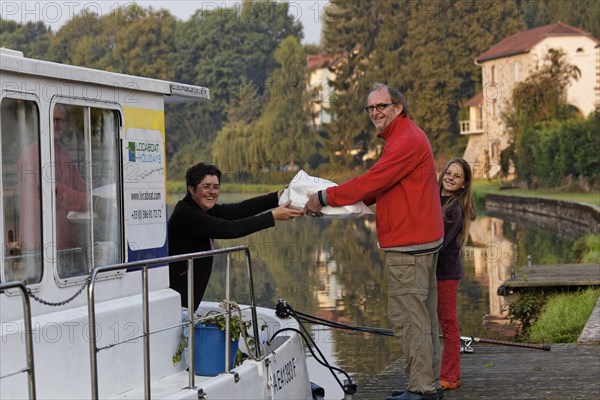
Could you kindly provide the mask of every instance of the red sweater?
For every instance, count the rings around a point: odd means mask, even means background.
[[[386,141],[381,157],[366,173],[340,185],[327,189],[327,203],[332,206],[345,206],[361,201],[368,205],[376,203],[376,223],[379,246],[383,248],[428,244],[440,240],[443,236],[444,229],[433,155],[429,141],[424,132],[407,117],[400,115],[379,135]]]

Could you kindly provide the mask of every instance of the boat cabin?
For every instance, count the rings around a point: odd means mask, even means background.
[[[250,256],[247,246],[179,256],[168,256],[165,160],[165,103],[209,100],[207,88],[119,74],[25,58],[20,52],[0,48],[0,137],[2,182],[0,188],[2,254],[0,262],[0,398],[86,398],[259,399],[309,399],[323,390],[310,384],[304,351],[295,321],[276,316],[274,310],[255,307]],[[188,260],[188,280],[193,281],[193,258],[240,251],[245,254],[250,292],[250,305],[240,306],[240,316],[253,324],[250,342],[240,343],[241,351],[252,356],[232,367],[228,345],[224,347],[224,372],[212,377],[196,371],[194,359],[203,360],[206,352],[196,351],[194,335],[185,340],[185,331],[196,331],[200,317],[188,318],[188,309],[182,309],[180,294],[169,288],[168,262]],[[226,326],[224,343],[229,343],[232,309],[228,261],[225,286]],[[217,303],[202,302],[200,315],[222,310]],[[175,357],[186,342],[190,355],[188,364]]]
[[[37,374],[37,387],[69,387],[60,393],[66,397],[89,393],[89,371],[82,375],[82,379],[71,379],[89,368],[88,346],[85,340],[89,335],[86,291],[82,290],[91,271],[96,267],[166,256],[168,252],[166,222],[165,104],[171,102],[209,100],[208,88],[119,74],[26,58],[20,51],[0,49],[0,137],[2,182],[0,188],[2,255],[0,262],[0,283],[23,281],[31,294],[31,313],[33,321],[35,357],[39,371],[48,363],[63,375],[51,376]],[[133,312],[141,307],[139,271],[120,270],[100,273],[96,287],[97,336],[100,343],[141,333],[142,318]],[[2,325],[0,377],[14,370],[15,360],[24,361],[24,334],[22,296],[18,290],[7,289],[0,296],[0,313]],[[181,323],[178,294],[168,288],[168,268],[152,268],[150,272],[150,301],[178,311],[164,323]],[[22,374],[0,381],[0,398],[22,397],[26,377]],[[137,369],[127,364],[127,358],[140,355],[128,352],[126,344],[119,349],[125,358],[112,369],[116,376],[128,368]],[[163,375],[173,368],[170,354],[164,353]],[[102,317],[112,316],[112,326],[101,325]],[[112,391],[118,392],[119,380],[111,379]],[[172,338],[162,344],[173,349]],[[153,314],[158,315],[161,309],[154,306]]]

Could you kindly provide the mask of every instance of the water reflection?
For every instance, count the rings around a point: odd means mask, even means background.
[[[218,240],[217,245],[221,247],[248,244],[251,248],[256,300],[259,306],[274,308],[279,298],[283,298],[299,311],[343,324],[389,328],[387,317],[387,287],[383,254],[377,247],[374,215],[360,218],[316,218],[306,217],[292,221],[278,222],[275,227],[235,240]],[[542,264],[574,262],[571,250],[572,240],[560,238],[549,233],[523,228],[518,223],[484,215],[478,217],[471,227],[468,245],[463,254],[465,276],[459,286],[458,303],[461,334],[490,338],[511,335],[505,324],[503,298],[496,295],[498,286],[510,276],[511,270],[526,265],[527,255],[531,255],[534,263]],[[313,326],[313,336],[330,363],[348,372],[360,386],[400,356],[400,350],[393,338],[344,330],[331,330]],[[343,393],[326,369],[311,361],[311,377],[326,389],[327,399],[342,399]],[[218,258],[205,298],[218,301],[224,298],[224,260]],[[247,278],[240,260],[234,260],[233,277],[233,292],[237,302],[248,302]],[[238,201],[230,196],[221,195],[221,202]]]

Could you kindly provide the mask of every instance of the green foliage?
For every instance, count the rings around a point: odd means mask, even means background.
[[[182,358],[185,350],[188,346],[188,342],[185,336],[181,335],[179,343],[177,348],[176,351],[172,357],[172,364],[174,365],[181,361]]]
[[[521,324],[522,334],[525,334],[538,315],[545,301],[545,295],[543,291],[528,291],[521,296],[520,299],[509,306],[508,314],[510,318],[511,322],[517,321]]]
[[[363,109],[367,95],[373,83],[382,76],[378,72],[384,62],[381,58],[388,51],[395,55],[403,42],[406,30],[403,24],[394,22],[394,16],[401,13],[401,9],[395,1],[332,0],[327,8],[328,14],[324,20],[323,33],[324,46],[331,54],[340,55],[344,60],[334,66],[335,80],[331,82],[336,94],[331,106],[331,113],[336,116],[335,120],[325,128],[325,152],[330,161],[345,167],[360,165],[362,156],[381,142],[377,140],[372,125]],[[395,35],[392,41],[387,43],[378,56],[373,54],[379,42],[383,45],[384,40],[378,36],[383,29],[393,30]],[[376,61],[372,62],[371,57],[376,57]]]
[[[266,82],[268,90],[263,98],[258,97],[259,88],[249,83],[246,90],[251,99],[255,99],[254,104],[248,101],[236,102],[229,114],[229,121],[218,134],[215,143],[214,152],[216,163],[232,171],[241,171],[252,166],[260,170],[270,166],[280,168],[286,164],[305,165],[312,154],[317,152],[316,146],[319,142],[319,137],[307,126],[309,112],[308,108],[307,77],[305,70],[305,53],[297,38],[292,35],[283,40],[274,54],[278,67],[271,72]],[[256,106],[248,110],[249,104]]]
[[[245,336],[249,338],[249,330],[252,324],[250,321],[242,321],[240,324],[240,319],[238,315],[232,314],[230,322],[230,333],[231,341],[238,341],[243,331]],[[217,326],[221,331],[225,331],[226,327],[226,321],[224,313],[210,312],[202,319],[201,324],[205,326]],[[181,335],[179,343],[175,353],[172,355],[172,362],[174,365],[181,361],[184,351],[188,346],[188,341],[185,336]]]
[[[249,335],[248,329],[249,330],[252,324],[250,321],[240,321],[239,315],[233,314],[230,320],[230,333],[231,341],[237,341],[243,333],[247,338]],[[216,325],[221,331],[225,331],[226,327],[226,316],[222,313],[213,312],[209,312],[201,321],[202,325],[207,326]]]
[[[566,176],[582,176],[594,181],[600,178],[600,160],[595,153],[600,146],[600,135],[598,135],[598,127],[600,123],[600,113],[594,113],[584,120],[580,118],[573,118],[562,121],[554,120],[544,123],[539,123],[536,127],[524,126],[517,136],[514,145],[507,149],[507,157],[512,157],[515,163],[519,177],[531,184],[535,176],[536,184],[542,184],[546,186],[558,186]]]
[[[179,179],[190,164],[200,161],[235,159],[236,166],[251,163],[308,163],[314,166],[327,160],[345,168],[366,167],[361,157],[380,146],[370,121],[362,109],[369,90],[374,82],[388,83],[405,91],[411,104],[411,117],[427,132],[438,159],[462,153],[466,139],[458,134],[460,104],[481,90],[480,69],[472,59],[510,34],[561,20],[600,38],[600,7],[596,0],[570,0],[567,8],[562,0],[510,0],[494,3],[492,12],[489,3],[457,0],[427,1],[400,1],[330,0],[324,20],[323,43],[319,46],[305,46],[311,53],[322,52],[341,57],[343,61],[334,65],[336,95],[330,111],[337,119],[318,134],[306,135],[302,126],[309,119],[307,104],[296,107],[290,100],[282,104],[272,102],[270,84],[285,80],[293,90],[302,90],[298,76],[304,73],[304,48],[288,47],[285,67],[275,57],[286,37],[302,38],[302,26],[290,12],[288,3],[272,0],[247,0],[232,7],[205,8],[197,11],[188,21],[179,22],[165,10],[158,11],[132,3],[124,4],[105,15],[76,15],[55,34],[42,22],[21,24],[0,19],[0,45],[22,51],[28,56],[70,64],[207,86],[211,90],[212,100],[203,104],[167,105],[168,117],[166,121],[168,174]],[[515,125],[513,151],[503,151],[503,166],[511,159],[518,165],[520,177],[533,182],[535,177],[550,175],[548,185],[560,180],[558,172],[548,173],[548,161],[554,155],[561,171],[571,168],[569,174],[597,177],[598,159],[593,152],[598,143],[597,119],[584,129],[575,122],[563,131],[557,126],[544,126],[545,133],[530,139],[519,137],[532,133],[522,125]],[[547,71],[554,78],[524,83],[518,90],[521,114],[513,123],[536,122],[570,115],[568,108],[561,107],[561,95],[560,63]],[[234,154],[223,154],[223,147],[230,144]],[[573,156],[567,157],[568,149],[577,149]],[[289,113],[289,119],[281,121],[284,113]],[[530,111],[536,118],[521,115]]]
[[[479,191],[473,191],[472,194],[474,206],[475,206],[476,210],[485,210],[485,206],[486,194]]]
[[[550,49],[544,58],[543,64],[537,66],[535,71],[521,84],[515,87],[512,94],[512,110],[502,116],[514,134],[512,145],[501,154],[502,170],[506,172],[509,158],[513,160],[518,178],[534,188],[540,183],[555,185],[563,178],[569,175],[582,175],[593,180],[597,177],[600,164],[598,157],[592,154],[590,149],[600,144],[600,139],[597,133],[599,116],[593,115],[585,121],[575,117],[566,99],[567,89],[571,82],[579,78],[580,72],[578,68],[567,63],[564,54],[561,50]]]
[[[591,234],[582,237],[577,240],[573,245],[573,251],[578,263],[600,263],[600,236]]]
[[[51,30],[42,22],[28,22],[21,24],[0,18],[0,47],[10,48],[14,50],[22,51],[26,57],[38,58],[45,59],[50,44],[51,34]]]
[[[560,21],[579,28],[589,33],[596,38],[600,38],[600,6],[597,0],[569,0],[567,4],[564,0],[541,0],[524,3],[524,6],[528,12],[525,19],[529,28],[532,28]]]
[[[393,76],[406,92],[411,105],[410,110],[411,117],[420,125],[429,136],[436,157],[451,157],[464,149],[464,143],[458,141],[459,136],[458,115],[461,101],[472,97],[479,89],[481,68],[472,62],[475,57],[503,38],[523,28],[521,18],[516,16],[516,3],[508,1],[496,4],[502,23],[496,18],[490,18],[488,4],[480,2],[467,3],[453,0],[444,0],[433,3],[426,1],[417,1],[415,5],[418,12],[409,15],[407,40],[403,48],[403,55],[409,62],[395,61],[399,67]]]
[[[175,48],[175,34],[177,23],[176,19],[165,10],[157,11],[140,12],[140,16],[124,24],[123,28],[119,29],[115,45],[113,56],[121,65],[122,73],[133,74],[159,79],[174,80],[174,71],[171,67],[172,61],[176,57]]]
[[[527,335],[527,340],[532,342],[541,343],[576,343],[595,305],[600,294],[600,290],[591,288],[586,290],[581,290],[575,293],[566,293],[556,294],[549,297],[539,316],[529,329]]]
[[[267,80],[267,84],[270,90],[269,100],[257,124],[257,134],[264,156],[264,160],[282,166],[288,163],[302,165],[308,160],[308,156],[316,150],[315,146],[318,142],[318,138],[308,127],[307,123],[309,112],[307,107],[308,101],[306,89],[307,85],[307,77],[305,71],[305,55],[299,42],[296,38],[290,36],[283,41],[275,53],[275,58],[280,67],[273,71]]]
[[[501,151],[500,156],[500,166],[501,172],[505,175],[507,175],[510,169],[511,161],[514,161],[516,159],[515,154],[515,146],[513,140],[506,148]]]
[[[536,188],[535,164],[533,152],[538,142],[538,137],[535,128],[528,125],[526,125],[515,131],[515,138],[514,136],[515,145],[514,162],[517,175],[520,180],[527,182],[529,188]]]
[[[539,189],[535,190],[513,187],[508,192],[500,188],[506,187],[501,181],[497,180],[491,182],[480,180],[476,180],[473,184],[474,191],[483,195],[492,193],[495,194],[553,199],[571,202],[580,202],[594,205],[600,207],[600,197],[597,192],[588,192],[576,191],[571,188],[559,187],[561,188]]]
[[[110,14],[103,17],[92,14],[88,15],[76,15],[52,37],[48,53],[48,60],[68,64],[112,71],[121,72],[121,67],[112,54],[117,34],[120,28],[116,17],[117,9]]]
[[[370,87],[377,81],[395,86],[407,94],[412,119],[429,135],[435,155],[441,158],[463,152],[466,140],[459,137],[458,116],[462,101],[471,97],[480,89],[480,68],[473,63],[473,58],[503,38],[525,27],[517,1],[507,1],[497,6],[497,17],[490,17],[487,3],[446,0],[432,3],[425,1],[406,2],[394,1],[376,2],[332,0],[324,27],[324,46],[331,54],[342,54],[344,61],[335,66],[336,80],[332,83],[338,93],[332,110],[338,119],[328,126],[326,148],[330,160],[345,166],[359,165],[364,154],[380,145],[370,121],[362,111]],[[353,156],[348,150],[358,150]]]
[[[566,263],[572,263],[576,261],[572,254],[572,249],[573,241],[559,237],[551,232],[536,230],[523,230],[515,229],[508,224],[503,224],[503,233],[506,237],[515,242],[516,248],[520,250],[515,255],[515,265],[528,265],[528,256],[531,256],[531,262],[535,265],[542,265]]]
[[[230,109],[245,102],[244,108],[251,111],[249,116],[260,114],[265,103],[262,97],[268,96],[267,77],[278,65],[274,53],[283,40],[289,36],[301,38],[301,27],[288,12],[288,3],[269,1],[245,1],[240,11],[239,6],[197,11],[191,18],[180,26],[176,35],[177,58],[175,64],[177,81],[206,86],[211,90],[211,101],[203,104],[188,105],[178,110],[172,121],[167,121],[167,128],[171,133],[170,139],[175,142],[170,149],[172,155],[169,171],[174,173],[173,163],[177,166],[182,162],[220,159],[232,166],[245,166],[246,161],[256,159],[262,145],[255,140],[256,136],[247,130],[248,117],[239,118],[241,113],[230,113]],[[226,156],[239,156],[244,149],[243,160],[226,160],[222,150],[228,151],[228,140],[238,135],[242,136],[234,145],[236,152]],[[229,122],[233,125],[224,128]],[[218,142],[213,146],[219,135]],[[213,148],[216,152],[213,157]]]

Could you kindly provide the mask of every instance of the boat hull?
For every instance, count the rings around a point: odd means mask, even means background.
[[[210,399],[312,399],[303,343],[297,332],[282,331],[265,349],[266,356],[263,360],[255,361],[249,358],[229,372],[212,377],[195,376],[195,387],[189,388],[189,375],[183,360],[173,365],[172,360],[182,334],[179,295],[168,288],[149,294],[151,332],[173,327],[152,335],[150,344],[151,374],[151,397],[179,399],[192,398],[197,399],[203,394]],[[90,381],[89,330],[86,306],[74,309],[39,315],[32,319],[36,385],[38,398],[82,399],[91,397]],[[105,348],[98,353],[98,374],[99,394],[101,398],[144,398],[143,340],[140,338],[112,347],[116,341],[132,338],[141,333],[141,302],[138,295],[96,304],[96,331],[99,339],[98,348]],[[0,374],[5,375],[25,366],[25,354],[23,320],[2,322],[0,349]],[[266,327],[263,338],[269,338],[277,331],[285,327],[298,328],[295,320],[278,318],[272,309],[257,308],[258,320]],[[20,399],[28,397],[26,374],[18,374],[4,379],[0,389],[0,398]],[[200,314],[219,309],[218,304],[208,302],[201,305]],[[246,354],[250,353],[242,340],[240,350]],[[243,319],[250,318],[250,309],[245,309]]]

